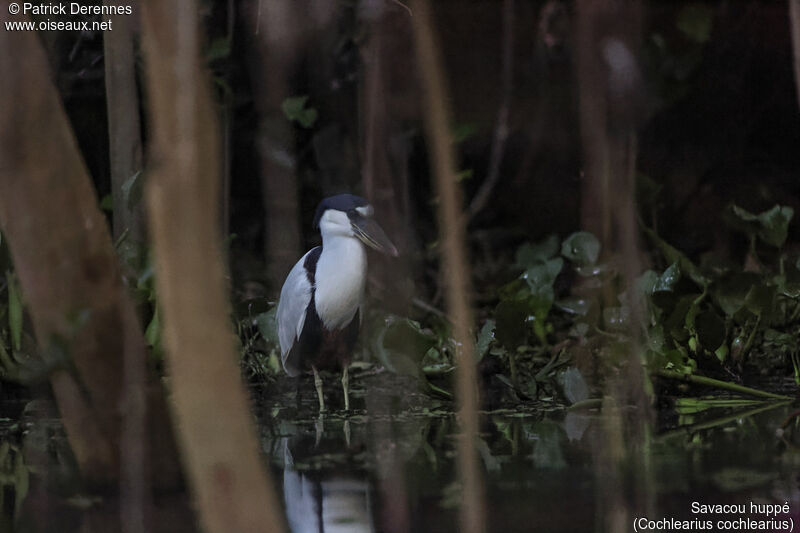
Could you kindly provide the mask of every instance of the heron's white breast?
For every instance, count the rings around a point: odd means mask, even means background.
[[[323,248],[317,266],[315,277],[315,302],[316,310],[324,327],[328,329],[342,329],[350,323],[363,300],[366,277],[367,260],[364,246],[356,238],[347,236],[333,236],[324,240]]]

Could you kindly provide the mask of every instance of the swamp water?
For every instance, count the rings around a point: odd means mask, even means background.
[[[597,448],[604,445],[606,422],[598,409],[571,410],[547,401],[483,412],[478,451],[484,474],[488,532],[576,532],[609,531],[600,516],[623,513],[626,526],[619,531],[672,531],[693,526],[695,530],[788,531],[800,526],[800,421],[797,404],[716,398],[693,401],[665,401],[659,411],[659,429],[640,450],[641,467],[597,465]],[[352,381],[354,414],[344,417],[340,411],[318,416],[313,384],[308,379],[299,383],[299,393],[287,390],[275,396],[261,395],[259,416],[264,452],[272,458],[273,472],[292,531],[357,533],[378,531],[457,532],[460,486],[455,481],[457,422],[450,404],[419,393],[414,382],[386,376]],[[342,392],[330,384],[325,400],[338,406]],[[771,385],[784,394],[793,394],[794,383]],[[699,505],[740,504],[747,508],[705,508]],[[611,500],[628,509],[602,509]],[[608,498],[608,491],[619,491],[619,498]],[[329,375],[326,382],[339,383]]]
[[[598,409],[571,410],[548,401],[484,411],[478,448],[483,475],[489,532],[674,531],[678,530],[791,531],[800,526],[800,425],[797,402],[755,402],[716,398],[698,401],[661,401],[657,431],[640,448],[640,467],[598,465],[598,448],[604,445],[606,421]],[[320,418],[311,379],[285,380],[252,390],[263,450],[290,526],[294,533],[429,532],[456,532],[461,488],[455,480],[457,421],[450,402],[422,394],[414,382],[383,373],[351,380],[353,412],[348,416],[337,410],[342,397],[337,377],[326,375],[326,398],[333,410]],[[0,421],[4,441],[0,449],[0,480],[3,490],[0,532],[101,532],[116,517],[117,509],[99,497],[69,495],[71,465],[59,421],[36,413],[26,404],[19,419],[8,417]],[[185,502],[161,502],[152,531],[193,531]],[[796,395],[793,383],[770,386],[777,392]],[[608,516],[622,517],[613,528]],[[702,507],[725,504],[727,508]]]

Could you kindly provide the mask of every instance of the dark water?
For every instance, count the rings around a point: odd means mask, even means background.
[[[718,521],[761,520],[732,531],[789,531],[800,522],[800,421],[797,403],[762,403],[710,409],[676,408],[669,400],[660,403],[658,430],[640,439],[621,442],[630,455],[616,464],[598,464],[605,456],[597,451],[607,445],[609,421],[597,410],[570,411],[552,400],[483,412],[478,447],[483,468],[489,532],[557,532],[633,531],[636,518],[641,531],[676,531],[664,526],[663,520],[695,520],[695,531],[708,519],[713,532],[723,530]],[[319,417],[312,381],[282,381],[252,390],[262,445],[293,532],[456,532],[461,489],[455,473],[457,424],[450,402],[421,392],[415,382],[383,373],[353,379],[353,412],[346,417],[339,409],[341,393],[333,376],[326,376],[326,399],[333,410]],[[36,402],[20,405],[21,416],[0,419],[0,481],[2,488],[0,531],[107,531],[102,524],[112,523],[118,509],[102,497],[75,494],[74,470],[59,421],[38,410]],[[162,503],[153,530],[181,532],[194,529],[184,504]],[[736,508],[721,514],[693,513],[693,505],[738,504],[747,506],[744,514]],[[749,508],[750,504],[788,505],[788,512],[767,512],[768,507]],[[624,416],[635,414],[636,408],[627,409]],[[620,517],[614,527],[608,517]]]
[[[667,401],[662,406],[658,431],[639,442],[622,442],[632,457],[615,466],[596,464],[606,440],[608,425],[598,410],[571,411],[548,402],[483,412],[479,448],[484,473],[489,532],[570,532],[609,531],[608,515],[618,511],[628,532],[635,526],[641,530],[665,530],[663,519],[694,521],[694,529],[719,530],[729,526],[738,531],[789,531],[800,519],[800,421],[791,402],[751,403],[733,408],[676,408]],[[460,491],[455,470],[457,424],[449,403],[433,400],[416,392],[414,383],[390,380],[356,391],[355,414],[345,417],[339,412],[318,416],[312,383],[301,382],[299,396],[287,391],[275,396],[262,395],[260,417],[264,450],[270,457],[292,532],[457,531]],[[703,504],[743,504],[747,508],[726,508],[724,513],[701,513]],[[768,508],[749,505],[787,505],[788,513]],[[326,397],[336,400],[338,391],[334,388]],[[623,508],[607,510],[610,501]],[[620,492],[610,499],[608,491]]]

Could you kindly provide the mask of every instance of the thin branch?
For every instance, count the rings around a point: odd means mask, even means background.
[[[430,5],[427,0],[415,0],[412,4],[416,16],[412,20],[423,98],[425,123],[428,142],[431,148],[430,166],[435,177],[440,200],[438,208],[439,230],[442,241],[442,264],[445,277],[447,308],[453,319],[454,336],[459,347],[456,353],[457,367],[457,393],[461,431],[458,441],[458,469],[463,490],[460,512],[460,531],[467,533],[479,533],[485,531],[485,504],[476,446],[478,430],[478,402],[474,347],[470,332],[473,316],[468,296],[471,276],[465,245],[465,218],[461,210],[461,194],[456,177],[455,153],[449,129],[451,113],[447,105],[448,101],[440,48],[437,46]]]
[[[509,132],[508,121],[509,117],[513,86],[514,6],[514,0],[504,0],[503,9],[503,54],[502,101],[495,128],[487,176],[470,204],[468,211],[469,220],[473,218],[486,207],[492,192],[499,180],[501,166],[505,145]]]

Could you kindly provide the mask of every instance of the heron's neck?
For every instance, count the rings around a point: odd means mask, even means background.
[[[362,243],[354,237],[334,235],[323,235],[323,248],[317,264],[315,276],[315,307],[322,323],[327,329],[342,329],[350,323],[363,300],[367,265],[366,252]]]

